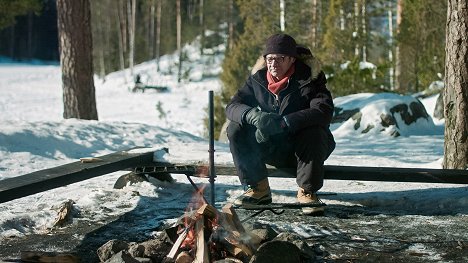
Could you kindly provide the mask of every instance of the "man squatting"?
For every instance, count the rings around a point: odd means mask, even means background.
[[[227,129],[227,133],[234,162],[241,183],[248,187],[245,193],[235,200],[234,204],[239,206],[251,204],[268,204],[272,202],[272,197],[268,179],[266,164],[281,168],[296,168],[296,181],[299,186],[297,196],[299,203],[320,203],[316,193],[323,186],[324,174],[324,162],[335,148],[335,142],[329,127],[334,111],[334,107],[331,93],[326,87],[326,78],[318,62],[309,49],[297,45],[295,39],[286,34],[274,34],[267,39],[261,61],[255,67],[243,87],[239,89],[226,107],[227,118],[231,121]],[[323,206],[301,208],[304,214],[312,214],[323,213]]]

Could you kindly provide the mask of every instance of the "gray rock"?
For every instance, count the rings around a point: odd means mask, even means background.
[[[133,172],[120,176],[115,183],[113,188],[116,189],[123,189],[125,186],[141,182],[147,182],[149,181],[147,177],[145,175],[141,174],[137,174]]]
[[[169,252],[172,246],[169,242],[165,242],[164,240],[156,239],[145,241],[141,243],[135,244],[130,246],[128,250],[130,254],[134,257],[138,257],[149,258],[154,262],[162,262]]]
[[[141,263],[141,262],[131,256],[128,252],[124,251],[120,251],[120,252],[116,254],[109,259],[110,260],[105,261],[105,263]]]
[[[335,107],[335,112],[332,120],[331,123],[341,123],[346,121],[350,118],[354,116],[355,114],[360,112],[360,110],[359,108],[347,110],[343,110],[343,109],[339,107]]]
[[[126,251],[120,251],[120,252],[111,257],[109,260],[105,261],[105,263],[141,263],[141,262],[134,258]]]
[[[254,256],[251,258],[250,263],[298,263],[302,262],[301,257],[301,252],[297,246],[290,242],[278,240],[273,240],[265,243],[260,246]]]
[[[248,231],[252,234],[257,236],[261,241],[261,243],[272,240],[279,234],[268,224],[262,224],[257,222],[252,225],[247,225],[246,227]]]
[[[306,241],[300,236],[296,234],[287,232],[283,232],[278,235],[278,236],[273,239],[275,240],[286,241],[291,243],[295,245],[300,250],[302,258],[307,260],[308,261],[317,259],[317,255],[319,255],[323,254],[323,252],[319,250],[317,245],[317,249],[314,249],[308,245]]]
[[[99,258],[101,262],[103,262],[109,259],[113,256],[121,251],[126,250],[128,249],[129,245],[127,242],[119,240],[114,239],[107,242],[99,248],[98,247],[97,253]]]
[[[402,96],[394,94],[375,94],[371,96],[363,99],[359,98],[354,98],[350,100],[356,104],[363,108],[344,109],[338,105],[335,106],[335,112],[332,122],[337,124],[345,122],[352,122],[349,124],[353,124],[355,131],[360,130],[361,133],[367,133],[374,129],[378,129],[394,137],[400,136],[402,131],[406,132],[408,131],[405,126],[418,122],[421,118],[425,119],[429,125],[433,125],[431,117],[428,114],[424,106],[417,98],[410,96]],[[380,108],[379,103],[383,100],[391,101],[394,105],[386,105],[387,109],[383,109],[383,112],[373,112],[370,114],[378,114],[380,117],[380,122],[378,119],[370,123],[363,123],[363,120],[373,120],[374,116],[370,119],[365,116],[363,112],[370,112],[367,107],[369,106],[373,107],[374,99],[377,101],[376,108]],[[348,99],[346,103],[350,102]]]
[[[406,125],[408,125],[415,122],[420,118],[426,118],[424,119],[430,118],[421,102],[418,100],[410,103],[409,107],[408,106],[407,104],[399,104],[390,108],[390,111],[394,117],[397,114],[399,114]],[[409,110],[409,108],[411,111],[411,114]]]

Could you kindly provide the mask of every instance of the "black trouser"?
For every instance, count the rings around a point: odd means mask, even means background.
[[[294,134],[284,135],[275,137],[266,143],[258,144],[255,138],[255,134],[256,128],[251,125],[242,125],[231,121],[227,129],[227,133],[230,143],[230,148],[240,181],[244,185],[254,185],[268,176],[266,164],[281,168],[296,168],[296,180],[298,185],[307,191],[316,192],[323,186],[324,170],[324,162],[334,149],[335,144],[332,135],[326,128],[315,126],[303,129]]]

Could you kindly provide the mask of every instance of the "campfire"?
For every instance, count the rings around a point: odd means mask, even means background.
[[[246,262],[254,253],[260,244],[260,240],[254,236],[247,233],[244,228],[234,208],[229,204],[224,206],[220,211],[205,202],[198,202],[198,208],[191,208],[184,214],[182,222],[177,228],[177,238],[166,258],[179,262],[212,262],[221,259],[231,258],[236,259],[240,262]]]
[[[293,233],[284,232],[278,233],[267,224],[258,223],[250,224],[245,227],[231,204],[226,205],[219,210],[208,203],[198,189],[197,192],[198,200],[192,200],[186,210],[176,224],[166,228],[152,239],[139,243],[130,242],[119,240],[110,240],[99,248],[97,253],[101,263],[110,260],[131,260],[126,262],[132,262],[131,258],[141,260],[141,262],[187,263],[236,262],[242,263],[251,262],[308,262],[322,255],[320,249],[316,248],[312,249],[303,238]],[[143,258],[150,258],[150,262]]]

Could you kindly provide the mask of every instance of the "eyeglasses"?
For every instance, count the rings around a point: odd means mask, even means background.
[[[283,63],[286,57],[287,56],[279,56],[275,57],[266,57],[265,59],[268,64],[272,64],[274,61],[278,63]]]

